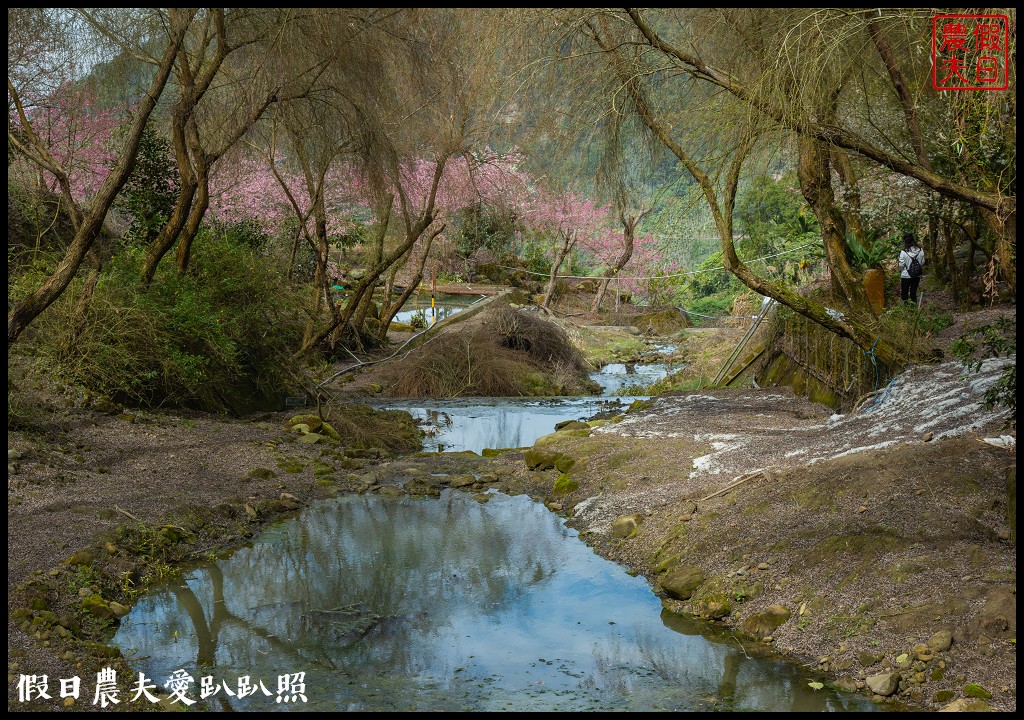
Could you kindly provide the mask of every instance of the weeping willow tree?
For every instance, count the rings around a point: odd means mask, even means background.
[[[360,54],[358,63],[333,63],[324,73],[318,86],[336,121],[351,130],[351,141],[340,161],[355,162],[367,184],[366,191],[374,214],[375,228],[367,248],[367,269],[330,321],[306,339],[296,355],[305,354],[332,335],[335,341],[358,342],[372,299],[373,290],[385,276],[414,257],[420,273],[432,240],[443,230],[439,217],[444,197],[446,168],[452,160],[485,149],[500,89],[495,68],[502,55],[500,26],[489,20],[490,11],[465,9],[404,10],[379,15],[371,27],[367,25],[359,43],[348,44]],[[342,50],[331,45],[335,25],[325,23],[311,46],[324,45],[340,54]]]
[[[848,264],[847,234],[864,236],[858,170],[877,170],[994,216],[990,228],[1010,258],[1014,255],[1015,186],[997,173],[987,182],[964,182],[962,175],[940,172],[929,158],[942,151],[937,122],[950,112],[943,99],[929,96],[930,76],[923,75],[922,30],[930,27],[930,15],[906,13],[879,16],[838,10],[642,10],[568,10],[543,17],[558,61],[574,70],[561,73],[582,80],[563,84],[564,90],[605,88],[603,114],[635,117],[652,137],[669,149],[700,188],[714,217],[726,267],[750,288],[771,297],[896,366],[906,362],[882,338],[856,270]],[[766,152],[780,152],[780,148],[795,148],[801,193],[817,217],[832,281],[831,308],[798,294],[784,284],[761,277],[737,257],[733,234],[733,209],[746,162]],[[593,107],[594,94],[579,99],[583,107]],[[1012,269],[1004,277],[1013,285]]]

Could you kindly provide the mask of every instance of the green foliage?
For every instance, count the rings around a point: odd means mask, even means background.
[[[455,220],[455,229],[452,235],[454,239],[456,253],[466,261],[479,249],[484,248],[496,253],[499,258],[505,259],[507,255],[511,254],[520,225],[517,218],[513,212],[481,203],[476,203],[460,210]]]
[[[1002,357],[1013,357],[1013,362],[1003,372],[1000,377],[985,393],[985,408],[991,409],[997,406],[1003,406],[1009,409],[1011,414],[1009,423],[1015,426],[1016,386],[1015,342],[1014,324],[1006,317],[1001,317],[994,323],[980,327],[962,336],[953,343],[952,350],[954,355],[963,362],[968,373],[975,373],[979,370],[984,359]]]
[[[781,252],[786,246],[806,242],[808,236],[814,237],[820,232],[817,220],[799,192],[795,174],[789,173],[777,179],[767,175],[763,175],[753,180],[749,188],[739,197],[736,213],[737,225],[744,235],[741,245],[741,256],[749,259]]]
[[[880,238],[878,231],[867,231],[864,244],[859,241],[852,232],[847,232],[846,243],[848,251],[848,260],[855,270],[863,270],[883,267],[884,262],[896,256],[898,251],[897,246],[898,242],[896,237]]]
[[[415,329],[424,329],[427,325],[425,310],[420,309],[411,316],[409,320],[409,325]]]
[[[349,223],[344,231],[329,237],[328,241],[331,246],[342,251],[344,255],[347,250],[358,245],[363,245],[371,239],[372,233],[372,229],[367,223],[368,218],[366,219],[349,214],[347,219]]]
[[[738,293],[730,290],[695,299],[687,305],[686,310],[701,314],[690,316],[695,326],[712,326],[716,324],[716,318],[726,317],[731,315],[733,304]],[[710,318],[700,317],[703,315],[714,316]]]
[[[735,277],[724,269],[722,252],[718,251],[709,256],[696,270],[694,275],[690,276],[686,283],[686,289],[690,295],[696,298],[706,297],[730,288],[737,293],[741,290],[741,285]]]
[[[125,242],[145,245],[155,238],[172,214],[180,190],[177,171],[170,143],[163,137],[156,133],[151,124],[147,124],[142,135],[134,167],[116,200],[115,207],[132,218],[131,225],[125,235]],[[122,137],[127,130],[126,125],[116,134]]]
[[[234,222],[214,221],[208,224],[208,232],[221,237],[224,242],[234,246],[247,247],[254,250],[262,248],[269,239],[266,232],[258,221],[250,219],[244,219]]]
[[[162,265],[150,287],[142,288],[138,280],[142,249],[131,249],[111,261],[99,281],[85,317],[79,317],[78,302],[83,288],[78,281],[40,318],[40,352],[65,379],[125,403],[147,406],[169,405],[240,414],[274,404],[285,392],[288,348],[297,347],[303,329],[299,298],[306,295],[290,290],[268,260],[252,250],[245,231],[233,232],[221,227],[204,229],[194,243],[192,270],[183,276],[172,264]]]
[[[520,259],[522,265],[528,270],[535,273],[542,273],[546,274],[550,272],[552,261],[547,257],[545,246],[539,243],[533,242],[528,242],[524,245]]]

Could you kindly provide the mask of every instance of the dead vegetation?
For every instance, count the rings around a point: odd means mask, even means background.
[[[587,364],[564,330],[554,323],[504,305],[481,314],[479,321],[463,324],[426,342],[402,360],[382,370],[381,377],[389,394],[400,397],[545,396],[593,393],[597,390],[587,376]]]

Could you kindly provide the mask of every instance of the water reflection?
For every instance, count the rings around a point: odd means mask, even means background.
[[[613,363],[603,367],[600,371],[590,374],[590,378],[601,385],[604,395],[616,395],[622,393],[626,389],[632,390],[646,387],[666,377],[672,370],[671,366],[661,363],[644,364],[636,363]]]
[[[181,580],[140,599],[113,639],[126,655],[142,656],[139,669],[160,686],[178,668],[231,683],[244,674],[260,680],[275,694],[279,674],[305,672],[307,703],[285,707],[309,710],[457,710],[872,709],[871,703],[810,689],[792,666],[744,656],[736,645],[703,638],[695,627],[665,615],[646,583],[592,553],[561,520],[527,498],[496,495],[484,505],[461,493],[447,492],[433,501],[373,496],[347,497],[319,505],[271,529],[256,544],[218,562],[198,567]],[[267,710],[282,707],[261,692],[244,700],[218,695],[223,709]]]
[[[394,317],[394,322],[410,323],[415,316],[420,315],[428,326],[436,322],[442,320],[455,314],[484,298],[483,295],[458,295],[436,294],[432,305],[430,293],[419,293],[410,297]]]
[[[485,398],[448,401],[440,400],[428,400],[394,401],[383,407],[408,411],[420,424],[426,433],[425,448],[451,452],[469,450],[479,453],[485,448],[513,448],[530,446],[541,436],[554,432],[554,425],[565,420],[584,420],[601,412],[611,410],[622,413],[633,398],[570,397],[553,399]]]
[[[421,424],[426,435],[424,449],[452,452],[468,450],[479,453],[485,448],[514,448],[531,446],[539,437],[554,432],[554,424],[568,420],[585,420],[599,413],[610,411],[623,412],[633,400],[643,396],[628,396],[618,395],[626,388],[634,389],[648,385],[666,376],[671,370],[667,364],[609,364],[589,376],[604,389],[601,397],[567,397],[547,399],[525,398],[476,398],[456,400],[426,400],[394,401],[382,407],[407,411]]]

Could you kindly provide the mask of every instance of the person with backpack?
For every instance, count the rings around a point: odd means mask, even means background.
[[[905,303],[909,300],[916,304],[918,300],[918,289],[923,271],[923,266],[925,262],[925,251],[919,247],[913,232],[907,232],[903,234],[904,248],[899,255],[898,263],[901,274],[901,299]]]

